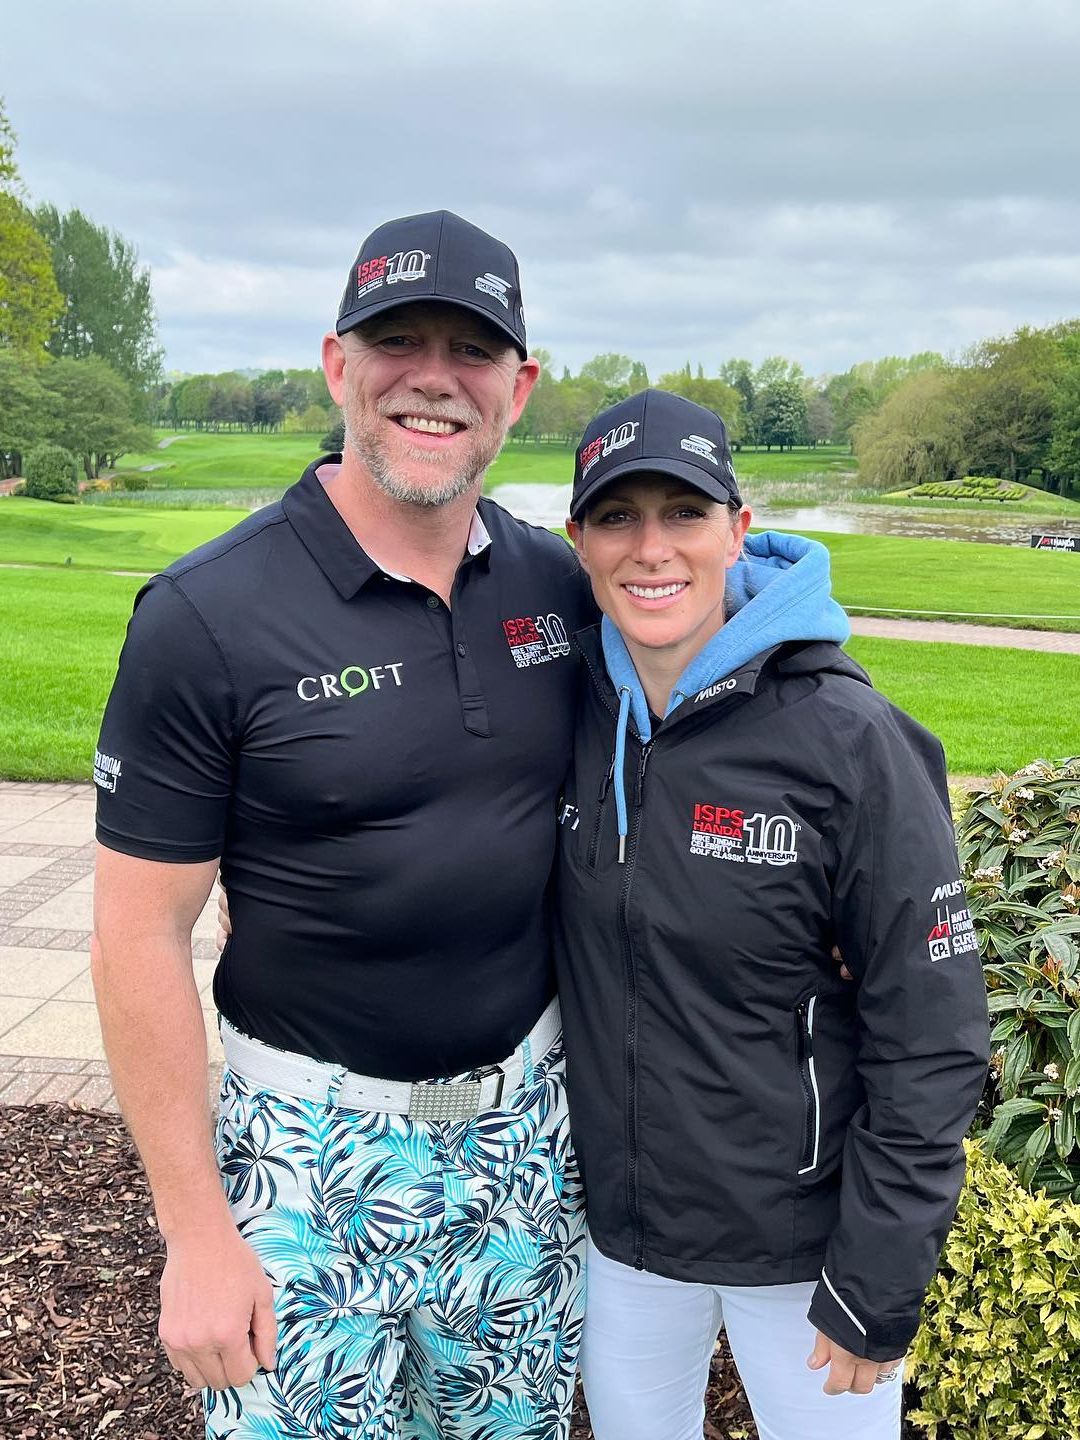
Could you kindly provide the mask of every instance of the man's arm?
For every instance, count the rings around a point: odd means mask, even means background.
[[[220,1389],[248,1383],[258,1366],[273,1368],[275,1341],[272,1288],[252,1248],[240,1237],[228,1209],[211,1142],[204,1021],[192,970],[191,931],[215,880],[217,860],[181,865],[135,858],[98,845],[91,967],[105,1044],[117,1097],[147,1171],[168,1259],[161,1279],[160,1335],[170,1359],[193,1386]]]

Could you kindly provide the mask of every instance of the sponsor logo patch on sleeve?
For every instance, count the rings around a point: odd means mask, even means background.
[[[122,767],[121,761],[117,758],[96,750],[94,760],[93,779],[96,786],[104,791],[114,792],[121,777]]]

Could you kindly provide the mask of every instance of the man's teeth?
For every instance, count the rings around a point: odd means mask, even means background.
[[[662,586],[643,586],[628,584],[625,588],[634,596],[647,599],[662,598],[676,594],[685,588],[687,582],[677,582]]]
[[[455,433],[460,427],[454,422],[424,417],[406,415],[399,417],[399,423],[405,428],[433,434],[446,435]]]

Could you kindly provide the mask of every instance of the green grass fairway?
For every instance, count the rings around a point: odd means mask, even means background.
[[[70,572],[4,570],[0,572],[0,611],[5,619],[0,631],[0,672],[4,677],[4,700],[0,730],[0,778],[29,780],[89,780],[101,713],[111,685],[134,595],[142,582],[137,578]]]
[[[284,488],[295,481],[309,463],[320,455],[319,436],[311,434],[218,434],[188,431],[164,449],[156,448],[144,453],[123,455],[117,468],[121,471],[137,470],[147,465],[162,466],[146,477],[153,488],[186,489],[215,489],[247,486]],[[160,439],[179,432],[159,432]]]
[[[166,567],[174,559],[235,525],[244,516],[235,509],[173,511],[118,507],[65,506],[22,498],[0,500],[0,563],[65,565],[69,556],[72,567],[152,571]]]
[[[1000,768],[1010,773],[1037,758],[1056,759],[1080,753],[1080,729],[1077,722],[1077,697],[1080,692],[1080,657],[1014,650],[853,637],[846,648],[868,672],[878,689],[942,739],[951,775],[986,775]]]
[[[87,780],[99,723],[139,579],[84,572],[0,569],[0,671],[5,676],[3,718],[0,727],[0,778],[31,780]],[[1079,749],[1075,699],[1080,687],[1080,658],[1011,650],[856,638],[849,644],[852,655],[869,670],[878,688],[943,738],[951,773],[987,775],[996,768],[1013,769],[1037,757],[1056,757]]]
[[[812,536],[828,546],[832,559],[833,588],[836,598],[856,614],[881,614],[894,617],[936,618],[919,612],[968,612],[948,617],[981,624],[1080,632],[1080,555],[970,542],[869,535],[847,535],[819,532]],[[1039,615],[1068,616],[1062,620],[1029,618]],[[994,615],[1012,615],[1016,619],[994,619]]]

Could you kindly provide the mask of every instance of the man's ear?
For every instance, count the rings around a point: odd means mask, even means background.
[[[323,336],[321,353],[322,365],[328,389],[336,405],[342,409],[345,392],[344,373],[346,359],[346,352],[343,340],[335,332],[329,332]]]
[[[540,361],[530,357],[520,363],[514,381],[514,391],[509,424],[513,424],[521,416],[529,396],[541,373]]]

